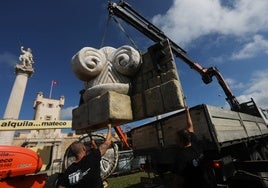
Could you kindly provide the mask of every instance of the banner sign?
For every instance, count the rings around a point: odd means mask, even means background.
[[[36,120],[0,120],[0,131],[8,131],[25,130],[29,130],[48,129],[67,129],[72,128],[72,122],[70,119],[69,121],[63,120],[48,121]]]

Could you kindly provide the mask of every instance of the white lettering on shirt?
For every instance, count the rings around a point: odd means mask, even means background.
[[[90,168],[88,168],[85,172],[81,172],[81,171],[80,169],[73,173],[68,176],[69,181],[70,185],[72,185],[76,184],[82,179],[83,179],[84,176],[89,173]]]

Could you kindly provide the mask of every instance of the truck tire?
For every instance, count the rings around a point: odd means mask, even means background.
[[[268,146],[267,145],[263,145],[261,148],[260,152],[262,156],[262,157],[264,160],[268,160]]]
[[[255,149],[251,154],[250,156],[251,160],[265,160],[264,155],[265,154],[267,153],[262,153],[267,151],[263,151],[263,150],[265,146],[263,146],[260,151],[259,153],[259,151]],[[258,172],[257,175],[261,178],[263,178],[260,181],[262,185],[263,188],[268,188],[268,172]]]

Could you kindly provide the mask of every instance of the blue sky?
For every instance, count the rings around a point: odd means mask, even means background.
[[[74,76],[70,64],[72,56],[85,46],[100,48],[105,32],[108,14],[107,1],[76,0],[60,1],[49,0],[43,1],[26,0],[22,1],[11,0],[1,2],[0,13],[1,34],[0,39],[0,82],[1,86],[0,115],[3,116],[12,87],[15,80],[14,65],[19,62],[20,46],[32,49],[35,63],[33,65],[35,72],[28,82],[20,114],[19,119],[33,119],[33,104],[38,92],[42,91],[45,97],[49,97],[51,81],[55,80],[59,83],[53,87],[52,98],[59,99],[60,95],[65,95],[65,103],[62,113],[62,119],[71,119],[71,110],[79,104],[79,92],[83,87],[83,83]],[[251,97],[263,108],[268,108],[268,61],[268,18],[267,14],[268,6],[268,0],[238,0],[234,1],[226,0],[204,0],[200,1],[192,0],[148,0],[144,1],[128,0],[129,4],[141,14],[164,31],[166,35],[187,51],[189,57],[204,67],[216,66],[229,84],[233,92],[240,102],[248,101]],[[187,106],[193,106],[204,103],[228,108],[223,91],[215,79],[211,84],[205,85],[202,81],[200,75],[179,59],[175,58],[184,93],[187,97]],[[117,48],[123,45],[131,45],[129,40],[112,20],[108,26],[103,46],[111,46]],[[121,21],[126,31],[132,38],[141,50],[147,49],[153,42],[130,26]]]

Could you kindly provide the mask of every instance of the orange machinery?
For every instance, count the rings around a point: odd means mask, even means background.
[[[47,178],[47,174],[35,174],[39,172],[42,166],[42,161],[39,155],[35,152],[29,149],[21,147],[16,146],[12,146],[0,145],[0,188],[13,188],[17,187],[24,188],[39,188],[43,187],[45,183]]]

